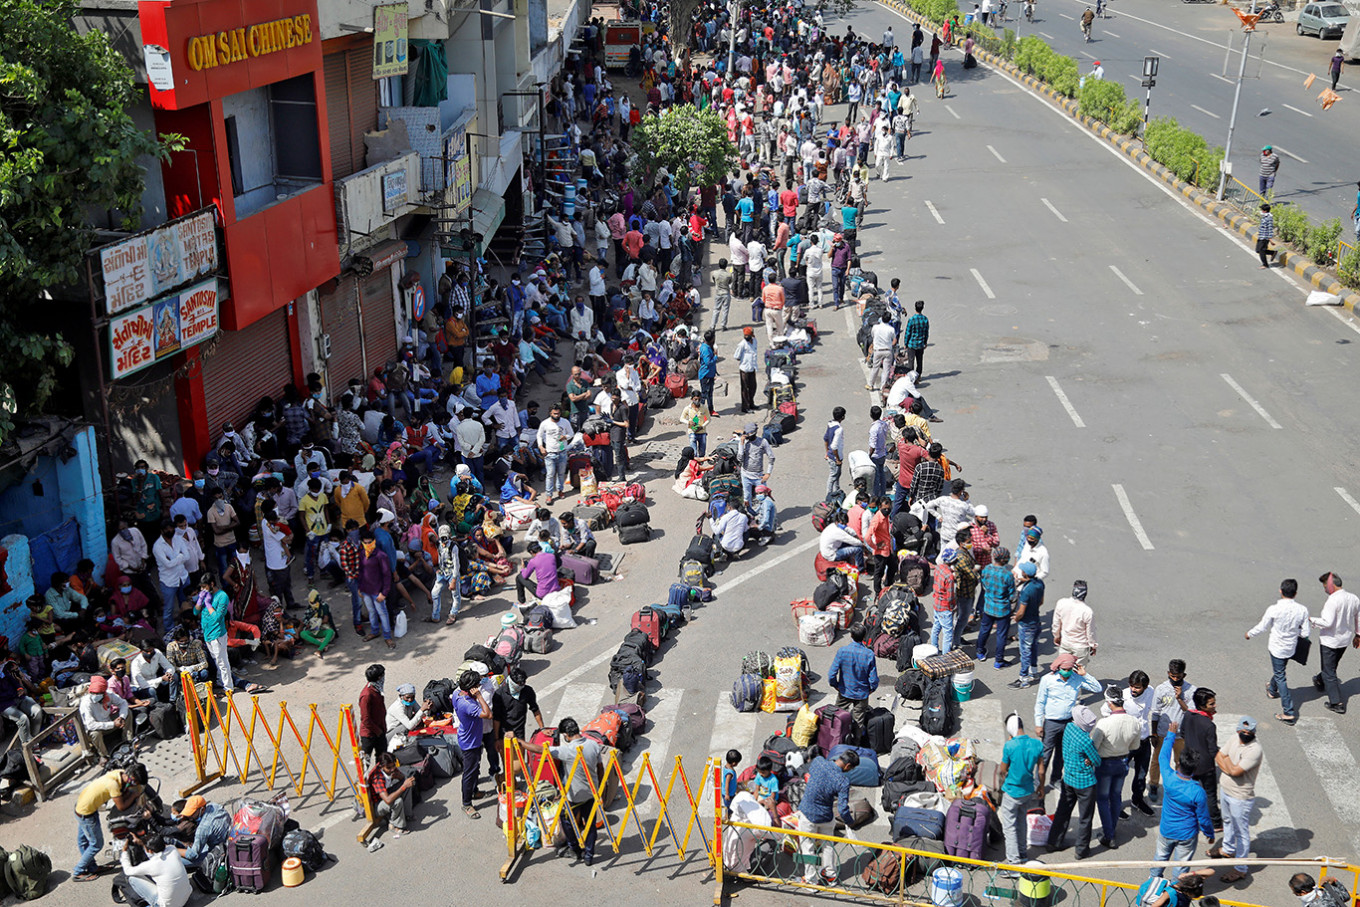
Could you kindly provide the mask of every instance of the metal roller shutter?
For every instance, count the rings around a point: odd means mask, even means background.
[[[365,168],[364,133],[377,130],[378,123],[377,84],[372,77],[371,50],[366,47],[325,55],[324,62],[329,139],[332,159],[332,179],[342,179]]]
[[[363,378],[365,372],[361,342],[362,327],[359,315],[356,278],[351,274],[341,278],[334,294],[320,294],[320,306],[323,329],[330,341],[330,356],[327,362],[328,384],[334,395],[342,392],[351,378]],[[332,398],[333,404],[339,398]]]
[[[239,426],[261,397],[267,395],[277,399],[285,385],[294,380],[287,322],[284,308],[239,331],[224,331],[211,352],[203,358],[202,376],[208,425],[213,436],[217,435],[222,423],[230,421]]]
[[[392,271],[387,267],[362,280],[361,293],[365,370],[370,376],[375,368],[386,365],[389,360],[394,359],[397,349],[397,338],[392,286]]]
[[[347,52],[348,79],[350,102],[351,138],[355,172],[367,168],[364,142],[364,134],[378,130],[379,111],[378,104],[378,88],[372,74],[372,54],[371,45],[358,49],[353,49]]]

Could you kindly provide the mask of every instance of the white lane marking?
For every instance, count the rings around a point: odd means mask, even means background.
[[[1360,514],[1360,501],[1358,501],[1343,487],[1334,487],[1334,491],[1354,510]]]
[[[763,563],[759,566],[736,578],[715,588],[714,595],[718,596],[723,594],[740,584],[773,568],[818,546],[820,541],[818,537],[814,537],[776,557]]]
[[[943,105],[947,111],[956,119],[961,119],[960,115],[948,104]]]
[[[980,286],[985,294],[990,299],[996,299],[995,295],[985,280],[977,269],[969,269],[972,275]]]
[[[998,161],[1004,164],[1007,163],[1003,156],[990,144],[986,146],[993,155]]]
[[[1066,223],[1069,220],[1046,198],[1041,198],[1041,202],[1062,222]]]
[[[1145,550],[1153,550],[1154,548],[1132,506],[1125,490],[1121,484],[1113,484],[1112,488],[1121,507],[1141,546]]]
[[[1154,49],[1150,49],[1149,54],[1157,56],[1163,60],[1168,60],[1172,59],[1170,56],[1160,51]]]
[[[926,199],[925,204],[928,209],[938,224],[944,225],[945,221],[940,214],[932,202]]]
[[[1082,428],[1086,427],[1070,400],[1061,387],[1055,376],[1046,376],[1047,381],[1057,397],[1077,428]]]
[[[725,755],[728,749],[736,748],[740,749],[753,739],[756,726],[756,716],[761,713],[740,713],[733,707],[730,692],[723,692],[718,695],[713,721],[709,756],[721,758]]]
[[[549,726],[558,726],[565,717],[573,717],[582,727],[597,715],[608,694],[608,685],[599,683],[577,683],[567,687],[555,709]]]
[[[1121,36],[1111,31],[1106,30],[1105,34],[1109,36],[1117,39],[1121,38]]]
[[[1216,119],[1221,119],[1221,116],[1197,105],[1191,104],[1189,106],[1203,114]]]
[[[641,748],[650,754],[652,764],[659,778],[664,779],[669,773],[666,762],[673,733],[680,720],[680,706],[684,690],[669,688],[654,696],[648,696],[651,704],[647,711],[649,726],[639,739],[646,742]]]
[[[1055,40],[1052,36],[1046,33],[1042,32],[1037,32],[1042,36],[1050,41]]]
[[[1112,264],[1108,268],[1136,295],[1143,295],[1143,292],[1116,266]]]
[[[1210,72],[1209,74],[1210,76],[1228,84],[1235,84],[1232,80],[1219,74]]]
[[[1266,850],[1274,855],[1295,853],[1302,849],[1300,845],[1294,822],[1276,781],[1267,759],[1262,758],[1254,785],[1256,796],[1251,824],[1252,849],[1259,855],[1262,843],[1267,843]],[[1234,739],[1237,733],[1236,726],[1242,716],[1217,714],[1214,719],[1220,740]]]
[[[1287,104],[1282,104],[1283,107],[1309,118],[1313,118],[1313,114],[1309,112],[1290,105],[1286,103]]]
[[[1325,794],[1350,836],[1352,852],[1360,849],[1360,768],[1331,719],[1314,717],[1299,719],[1296,724],[1301,741],[1308,741],[1302,747],[1303,752],[1314,771]]]
[[[777,565],[818,545],[819,539],[813,538],[789,551],[725,583],[714,590],[715,595],[729,590]],[[539,696],[545,696],[571,683],[594,668],[611,660],[617,648],[612,646],[557,680],[550,683],[537,691]]]
[[[1339,320],[1343,324],[1360,335],[1360,327],[1338,307],[1324,307],[1328,312]]]
[[[1099,59],[1092,54],[1082,51],[1081,50],[1080,54],[1085,57],[1093,61]]]
[[[1308,164],[1309,162],[1298,155],[1280,146],[1276,145],[1273,147],[1282,154],[1303,164]]]
[[[1283,428],[1263,407],[1259,402],[1255,399],[1236,381],[1228,373],[1222,373],[1221,376],[1229,386],[1233,388],[1273,429],[1279,430]]]
[[[1189,214],[1221,234],[1240,249],[1255,257],[1254,245],[1223,228],[1220,222],[1183,197],[1098,135],[1082,129],[1081,134],[1152,185],[1181,207]],[[1070,118],[1061,109],[1017,79],[1004,72],[997,70],[998,74],[1045,107],[1057,117],[1062,128],[1071,131]],[[1302,296],[1307,296],[1311,289],[1293,276],[1293,272],[1283,268],[1271,268],[1267,273],[1284,282]],[[910,24],[911,19],[889,7],[889,11]],[[1334,316],[1341,318],[1339,314],[1333,311]],[[1231,84],[1231,80],[1221,79]]]
[[[1075,21],[1075,17],[1063,13],[1059,13],[1060,17],[1067,19],[1070,21]]]
[[[1230,50],[1229,46],[1215,42],[1167,25],[1140,17],[1121,9],[1120,16],[1134,20],[1166,31],[1181,38],[1189,38],[1222,50]],[[1302,70],[1269,60],[1264,60],[1266,64],[1304,76],[1309,75],[1307,71]],[[1225,82],[1231,82],[1232,80],[1210,73]],[[1075,0],[1079,4],[1084,4],[1088,0]]]

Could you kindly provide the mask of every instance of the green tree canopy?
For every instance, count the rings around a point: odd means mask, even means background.
[[[14,416],[38,412],[53,392],[58,369],[71,363],[72,349],[60,333],[72,320],[51,309],[41,310],[47,291],[84,280],[83,263],[94,237],[84,218],[87,211],[108,209],[128,212],[126,227],[131,228],[139,210],[145,175],[136,158],[164,152],[154,137],[136,127],[126,109],[138,97],[131,69],[100,31],[79,35],[71,25],[78,6],[69,0],[0,0],[0,442],[12,431]]]
[[[721,116],[711,110],[701,111],[691,105],[680,105],[659,116],[645,116],[630,136],[634,149],[638,154],[643,184],[650,185],[662,167],[668,171],[676,188],[682,191],[696,185],[715,183],[734,166],[737,160],[737,147],[728,137],[726,125]]]

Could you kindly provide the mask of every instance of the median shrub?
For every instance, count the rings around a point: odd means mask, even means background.
[[[1305,252],[1316,264],[1324,266],[1334,264],[1336,259],[1337,242],[1342,230],[1342,224],[1339,219],[1334,218],[1310,226],[1305,241]]]
[[[1136,135],[1141,121],[1141,108],[1136,100],[1127,99],[1122,84],[1112,81],[1096,80],[1088,76],[1078,91],[1079,110],[1083,114],[1104,123],[1116,132],[1129,135]]]
[[[1342,259],[1338,265],[1338,278],[1343,285],[1355,289],[1360,289],[1360,249],[1351,249]]]
[[[1151,120],[1144,136],[1144,145],[1149,155],[1156,161],[1164,165],[1182,180],[1203,188],[1217,185],[1220,163],[1224,154],[1221,147],[1210,148],[1203,137],[1180,126],[1173,117],[1158,117]]]
[[[927,19],[935,23],[942,23],[950,16],[959,12],[956,0],[911,0],[910,6]]]
[[[1310,230],[1310,223],[1306,212],[1294,205],[1273,205],[1272,212],[1275,224],[1277,237],[1280,241],[1297,246],[1305,250]],[[1254,215],[1259,223],[1259,209]]]

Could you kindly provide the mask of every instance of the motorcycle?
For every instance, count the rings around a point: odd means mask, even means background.
[[[1277,2],[1272,2],[1271,4],[1258,12],[1258,22],[1271,22],[1282,23],[1284,20],[1282,10]]]

